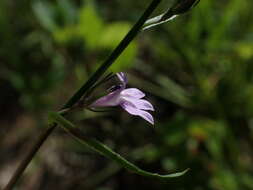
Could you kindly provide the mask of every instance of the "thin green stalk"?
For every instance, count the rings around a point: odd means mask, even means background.
[[[65,108],[70,107],[78,101],[87,90],[91,88],[94,83],[100,78],[113,63],[121,54],[135,37],[136,37],[139,32],[141,31],[142,27],[146,21],[162,0],[153,0],[149,6],[141,17],[128,33],[116,48],[106,60],[88,80],[67,103],[64,107]]]
[[[42,145],[55,128],[57,125],[56,123],[51,125],[47,128],[47,130],[42,133],[37,140],[33,145],[29,151],[25,156],[23,160],[21,162],[11,178],[7,185],[3,190],[9,190],[13,189],[14,186],[26,168],[38,150]]]
[[[137,35],[142,28],[142,27],[145,22],[160,3],[163,0],[153,0],[145,11],[141,17],[120,43],[116,48],[100,67],[98,69],[88,80],[69,100],[63,107],[63,109],[69,108],[76,104],[86,91],[87,92],[94,84],[106,71],[121,54],[126,48],[130,43]],[[4,190],[10,190],[12,189],[30,162],[47,138],[50,135],[57,125],[55,124],[51,126],[49,126],[45,132],[41,134],[35,143],[31,148],[19,165],[17,169],[14,173]]]

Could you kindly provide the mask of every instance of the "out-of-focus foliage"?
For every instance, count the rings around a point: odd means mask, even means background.
[[[152,180],[131,174],[105,159],[86,150],[59,129],[43,147],[20,182],[19,189],[138,189],[142,189],[242,190],[253,189],[253,119],[253,24],[252,1],[240,0],[224,0],[220,1],[202,0],[194,9],[170,22],[143,32],[128,48],[112,67],[112,71],[127,71],[131,86],[135,86],[147,92],[147,96],[156,108],[155,117],[156,125],[153,130],[143,120],[129,116],[119,109],[105,114],[91,113],[87,111],[70,115],[71,120],[78,123],[88,135],[96,137],[143,168],[160,173],[188,168],[192,169],[185,176],[168,183]],[[15,168],[12,168],[21,158],[26,148],[24,144],[30,144],[39,131],[43,130],[43,123],[47,110],[59,108],[66,100],[87,78],[108,55],[132,26],[147,5],[146,1],[89,0],[77,1],[66,0],[44,1],[35,0],[25,1],[14,1],[0,0],[0,84],[1,88],[0,101],[1,144],[0,153],[0,187],[4,185]],[[156,14],[166,10],[173,1],[164,0]]]

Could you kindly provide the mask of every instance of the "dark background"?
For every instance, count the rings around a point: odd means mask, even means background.
[[[130,81],[129,85],[145,91],[147,98],[154,106],[155,128],[140,118],[129,115],[120,108],[116,108],[106,113],[94,113],[85,110],[71,115],[68,118],[79,126],[85,133],[100,140],[142,168],[153,172],[168,173],[190,168],[189,172],[182,177],[165,182],[138,176],[123,169],[113,162],[97,154],[82,146],[59,128],[53,133],[30,164],[15,189],[33,189],[37,190],[60,189],[133,190],[138,189],[213,190],[253,190],[252,164],[253,130],[253,11],[253,1],[239,0],[203,0],[191,11],[170,22],[141,33],[111,68],[112,72],[125,71]],[[0,0],[0,186],[5,185],[31,144],[47,126],[47,112],[59,109],[110,53],[144,11],[149,1],[121,0],[49,0],[45,1],[33,0]],[[164,0],[153,16],[160,14],[168,8],[172,1]],[[103,92],[109,84],[106,84],[97,91]]]

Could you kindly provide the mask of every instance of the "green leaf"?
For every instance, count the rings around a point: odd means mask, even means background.
[[[70,0],[57,0],[57,3],[60,9],[60,10],[65,22],[71,25],[73,25],[75,22],[77,18],[76,12],[77,12],[76,6],[75,8],[74,3],[74,2]]]
[[[98,16],[92,4],[88,4],[81,9],[80,14],[79,33],[80,36],[84,39],[87,44],[88,47],[91,48],[95,48],[100,38],[98,38],[102,35],[103,29],[103,23],[102,19]]]
[[[81,143],[108,158],[116,162],[126,169],[139,175],[160,179],[167,179],[177,177],[179,177],[185,174],[188,170],[188,169],[185,170],[181,172],[173,173],[165,175],[161,175],[156,173],[152,173],[141,169],[132,163],[127,160],[117,153],[112,150],[108,147],[95,139],[87,137],[87,136],[72,123],[64,118],[64,117],[57,113],[53,112],[54,113],[49,113],[49,119],[50,121],[54,121],[60,125],[64,130],[70,134]]]
[[[48,3],[44,2],[42,2],[38,1],[34,3],[32,7],[35,15],[38,19],[43,27],[50,31],[54,31],[56,28],[57,30],[57,26],[54,20],[54,14],[52,5]]]
[[[121,40],[127,33],[131,28],[131,26],[129,23],[125,22],[116,22],[111,24],[110,24],[104,28],[104,30],[102,36],[101,35],[99,44],[101,47],[110,48],[114,48]]]
[[[127,33],[131,28],[131,24],[124,22],[118,22],[111,24],[105,28],[100,38],[99,45],[100,46],[104,48],[113,49]],[[133,64],[135,58],[137,54],[137,43],[133,41],[115,62],[115,64],[111,66],[110,71],[114,72],[118,72],[130,68]]]
[[[76,27],[77,26],[73,25],[71,26],[63,27],[55,30],[53,33],[53,36],[55,40],[59,43],[62,43],[63,44],[68,42],[76,36],[77,36]]]

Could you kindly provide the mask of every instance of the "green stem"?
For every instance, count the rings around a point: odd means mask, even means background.
[[[7,185],[6,186],[3,190],[9,190],[13,189],[13,188],[17,181],[20,177],[32,159],[38,150],[42,145],[44,142],[52,132],[55,128],[57,126],[56,122],[55,124],[50,125],[48,129],[41,134],[35,143],[36,144],[33,144],[31,148],[19,165],[14,174],[11,178]]]
[[[67,103],[64,107],[65,108],[70,107],[78,101],[86,91],[92,87],[92,86],[105,72],[121,54],[126,48],[130,43],[137,35],[141,30],[143,25],[161,1],[162,0],[153,0],[141,17],[128,33],[116,48],[106,60],[88,80]]]
[[[162,0],[153,0],[145,11],[141,17],[120,43],[107,59],[105,61],[98,69],[88,80],[69,100],[63,107],[63,109],[69,108],[76,104],[86,91],[87,92],[94,84],[106,71],[121,54],[135,37],[136,37],[145,22],[157,7],[161,1]],[[9,190],[13,189],[14,186],[28,165],[34,156],[40,148],[47,138],[52,132],[55,128],[57,124],[55,124],[51,126],[50,125],[44,133],[42,133],[21,162],[8,183],[4,190]]]

